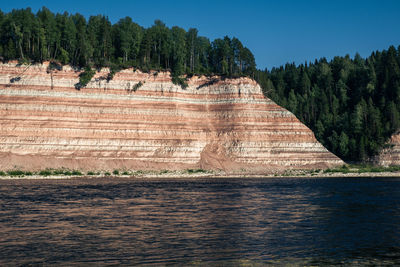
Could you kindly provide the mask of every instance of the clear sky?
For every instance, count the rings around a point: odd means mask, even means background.
[[[43,6],[47,7],[53,12],[59,12],[80,13],[85,16],[101,14],[108,16],[113,24],[121,18],[129,16],[141,26],[148,27],[152,25],[155,19],[160,19],[170,27],[177,25],[186,29],[193,27],[199,29],[199,35],[205,36],[212,40],[226,35],[239,38],[254,54],[258,68],[262,69],[267,68],[278,67],[288,62],[303,63],[307,61],[313,61],[317,58],[325,57],[329,60],[335,56],[343,56],[347,54],[353,56],[357,51],[364,57],[369,56],[372,51],[386,49],[391,45],[400,46],[400,0],[301,0],[297,1],[283,0],[268,1],[256,0],[204,0],[179,0],[175,1],[159,0],[125,0],[102,0],[92,1],[64,0],[38,1],[4,0],[0,5],[0,9],[4,12],[8,12],[14,9],[29,7],[35,12]]]

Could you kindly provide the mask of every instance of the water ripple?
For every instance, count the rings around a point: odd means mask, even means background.
[[[110,265],[156,264],[237,265],[291,264],[304,265],[344,264],[349,265],[387,265],[400,264],[400,180],[395,178],[307,179],[271,179],[127,180],[122,179],[52,180],[24,180],[0,181],[0,265],[46,264],[53,265],[95,264]]]

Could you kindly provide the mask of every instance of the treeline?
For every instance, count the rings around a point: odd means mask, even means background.
[[[27,62],[41,62],[49,60],[81,67],[110,67],[114,70],[131,67],[138,68],[145,71],[152,69],[159,70],[170,70],[175,78],[185,74],[203,74],[207,75],[214,74],[230,76],[253,75],[255,71],[255,62],[253,54],[236,38],[225,37],[221,39],[216,39],[212,42],[206,37],[198,36],[198,29],[192,28],[187,31],[182,28],[176,26],[169,28],[162,22],[158,20],[150,28],[144,28],[133,22],[130,17],[125,17],[113,25],[106,16],[99,15],[90,17],[88,21],[81,14],[55,14],[44,7],[34,15],[30,8],[15,10],[5,14],[0,11],[0,56],[3,61],[15,59]]]
[[[299,66],[292,64],[287,64],[283,67],[257,72],[256,78],[263,88],[264,94],[292,112],[304,123],[313,130],[318,140],[331,151],[343,159],[350,161],[364,161],[369,159],[380,151],[388,139],[400,127],[400,47],[397,49],[392,46],[387,50],[372,53],[368,58],[364,59],[357,53],[353,60],[349,56],[343,57],[336,57],[329,62],[323,58],[311,64],[303,64]]]

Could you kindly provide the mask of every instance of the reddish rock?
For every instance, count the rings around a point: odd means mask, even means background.
[[[383,166],[400,165],[400,131],[392,136],[390,140],[387,144],[386,148],[383,149],[376,159],[376,160],[378,164]]]
[[[117,73],[111,81],[107,81],[108,69],[99,71],[88,85],[80,90],[76,90],[74,85],[78,82],[80,72],[66,65],[62,70],[48,71],[48,64],[25,66],[18,66],[14,63],[0,64],[0,170],[16,167],[32,170],[63,167],[86,170],[137,169],[183,169],[190,168],[221,169],[227,171],[265,172],[290,168],[322,168],[344,164],[341,160],[326,150],[315,138],[312,132],[291,113],[263,96],[260,86],[255,81],[248,78],[227,79],[200,77],[193,77],[188,81],[189,87],[184,89],[172,83],[168,72],[143,73],[129,69]]]

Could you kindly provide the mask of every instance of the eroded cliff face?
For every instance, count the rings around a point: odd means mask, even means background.
[[[385,166],[400,165],[400,131],[392,136],[390,140],[387,144],[387,148],[383,149],[376,159],[377,163],[380,165]]]
[[[107,81],[108,69],[99,71],[88,85],[80,90],[74,89],[80,74],[69,66],[49,72],[47,64],[27,66],[18,66],[14,63],[0,64],[0,170],[16,167],[32,170],[63,167],[86,170],[135,169],[184,169],[189,168],[220,169],[230,172],[236,171],[261,172],[291,168],[320,168],[342,164],[341,160],[326,150],[315,138],[312,132],[297,119],[294,115],[263,96],[260,86],[254,81],[248,78],[222,80],[217,78],[193,77],[188,81],[189,87],[185,89],[172,84],[169,73],[144,73],[127,69],[116,74],[112,80]]]

